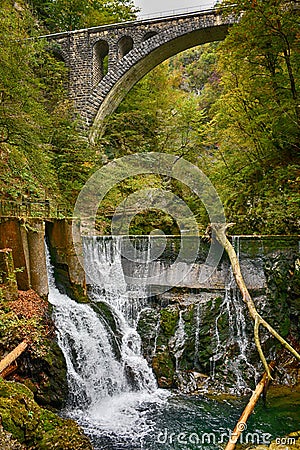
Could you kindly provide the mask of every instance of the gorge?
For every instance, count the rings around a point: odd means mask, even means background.
[[[250,392],[261,375],[262,369],[253,341],[251,325],[236,288],[228,262],[224,255],[211,281],[199,285],[199,269],[206,257],[209,245],[203,240],[193,270],[174,287],[164,275],[156,277],[172,268],[174,285],[174,272],[179,278],[183,263],[176,260],[180,246],[180,238],[175,236],[166,236],[164,252],[156,260],[151,257],[161,245],[154,242],[161,240],[161,236],[111,237],[83,237],[84,257],[90,303],[79,304],[57,291],[51,273],[49,300],[54,305],[54,320],[58,329],[59,342],[67,362],[69,391],[68,401],[63,414],[76,420],[91,438],[95,449],[215,448],[225,443],[240,408],[241,396]],[[232,237],[247,280],[259,311],[278,327],[284,336],[298,332],[297,304],[293,304],[297,282],[298,238]],[[278,419],[278,410],[282,405],[276,395],[272,400],[275,406],[271,413],[260,405],[258,417],[251,418],[247,443],[268,444],[279,435],[290,433],[296,425],[299,408],[298,396],[293,397],[294,406],[289,405],[289,427]],[[279,370],[276,376],[276,383],[296,385],[298,378],[298,369]],[[273,340],[266,333],[261,340],[270,359],[279,352]]]

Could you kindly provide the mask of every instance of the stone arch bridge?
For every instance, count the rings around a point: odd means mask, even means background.
[[[195,12],[167,17],[126,22],[54,34],[45,36],[59,53],[69,68],[69,89],[70,97],[74,102],[76,109],[83,120],[83,126],[90,131],[90,138],[93,143],[106,116],[114,111],[131,88],[146,74],[156,66],[170,57],[186,49],[209,42],[224,40],[229,28],[236,20],[230,16],[224,17],[218,9],[211,10]]]

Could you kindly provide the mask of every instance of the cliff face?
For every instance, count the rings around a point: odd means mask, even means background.
[[[224,257],[217,271],[224,282],[200,289],[177,288],[153,298],[153,304],[141,313],[138,325],[138,330],[142,338],[144,355],[152,366],[161,387],[178,388],[185,392],[195,392],[203,390],[226,391],[238,393],[253,387],[258,377],[263,371],[253,339],[253,324],[239,295],[227,261]],[[277,250],[275,241],[254,239],[240,242],[240,260],[244,276],[258,310],[280,334],[288,340],[295,348],[299,348],[298,338],[300,333],[299,317],[300,285],[299,258],[297,244],[297,239],[277,242]],[[276,375],[276,382],[291,385],[299,383],[299,363],[282,350],[266,331],[261,331],[261,337],[264,351],[269,361],[275,358],[286,370],[279,370]]]

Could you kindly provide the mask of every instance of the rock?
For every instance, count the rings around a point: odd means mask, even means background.
[[[160,296],[159,300],[152,306],[141,312],[138,325],[138,331],[141,336],[144,355],[152,365],[160,387],[172,387],[191,392],[193,384],[199,389],[204,385],[211,390],[226,391],[233,393],[241,393],[254,387],[257,374],[264,372],[253,339],[253,322],[249,316],[246,307],[243,303],[228,271],[227,290],[218,289],[214,292],[193,291],[176,289]],[[297,254],[293,251],[272,251],[263,256],[259,256],[259,268],[264,272],[266,284],[264,290],[253,291],[252,296],[260,314],[297,349],[297,337],[300,331],[299,319],[300,285],[300,265]],[[297,384],[299,380],[299,363],[287,352],[281,356],[283,370],[278,371],[275,375],[276,382],[280,384]],[[267,359],[272,360],[277,352],[282,351],[272,336],[262,327],[260,333],[263,350]],[[191,382],[189,372],[198,372],[203,374],[207,379]],[[287,362],[292,358],[292,363]]]
[[[13,445],[22,444],[18,447],[8,447],[22,450],[27,447],[33,448],[36,450],[49,450],[51,447],[59,450],[93,450],[89,440],[83,433],[80,428],[74,421],[62,419],[52,412],[42,408],[34,401],[34,395],[27,387],[20,383],[5,381],[0,378],[0,415],[4,432],[10,433],[13,439]],[[7,433],[6,438],[8,439]]]

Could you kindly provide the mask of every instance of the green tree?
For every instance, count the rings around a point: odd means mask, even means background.
[[[152,71],[135,86],[120,105],[116,112],[107,119],[105,133],[98,142],[99,150],[105,160],[111,160],[131,153],[152,151],[172,153],[197,163],[199,158],[199,148],[202,144],[204,126],[206,119],[205,112],[199,107],[199,96],[194,92],[181,89],[182,73],[175,65],[173,61],[168,61]],[[166,177],[159,178],[155,177],[155,185],[153,179],[140,177],[137,185],[128,183],[115,190],[109,198],[110,210],[116,205],[120,199],[137,189],[141,189],[150,186],[171,190],[185,200],[195,210],[200,210],[199,203],[191,191],[180,183]],[[139,229],[146,231],[150,221],[153,226],[159,222],[166,232],[176,229],[174,223],[170,223],[170,218],[156,214],[140,215],[135,221],[135,234]],[[204,214],[201,208],[200,221]]]
[[[51,165],[51,153],[47,142],[47,138],[51,125],[51,119],[45,105],[45,98],[43,94],[43,79],[36,73],[40,67],[43,49],[41,44],[28,39],[28,32],[33,26],[33,19],[24,5],[20,3],[16,9],[10,1],[3,1],[0,13],[0,25],[2,30],[0,52],[1,63],[0,68],[0,140],[1,156],[3,164],[0,176],[2,186],[8,184],[4,192],[7,197],[16,198],[24,191],[38,196],[44,194],[43,185],[47,184],[50,191],[55,191],[55,177]]]
[[[46,197],[65,204],[65,210],[70,212],[78,194],[94,165],[95,150],[79,135],[74,112],[68,98],[66,89],[67,71],[63,63],[56,60],[55,56],[42,40],[30,39],[28,35],[35,32],[36,23],[25,3],[14,4],[8,0],[3,3],[0,12],[0,23],[2,32],[0,52],[1,61],[0,70],[0,146],[1,154],[0,191],[2,199],[17,200],[24,198],[32,200],[40,200]]]
[[[222,76],[221,81],[222,93],[214,105],[214,116],[208,131],[210,137],[214,135],[215,148],[214,153],[214,167],[210,171],[216,183],[222,187],[222,194],[227,207],[228,218],[239,223],[238,232],[295,232],[299,225],[297,213],[299,206],[299,195],[294,186],[299,180],[297,173],[299,165],[299,56],[299,15],[294,3],[281,0],[245,1],[234,2],[229,0],[222,3],[229,7],[229,12],[240,18],[239,23],[233,26],[228,36],[219,48],[219,64],[218,69]]]
[[[53,1],[49,0],[30,0],[32,7],[49,31],[54,32],[72,30],[123,21],[132,20],[136,18],[137,9],[135,8],[132,0],[110,0],[106,1],[102,0],[57,0]]]

